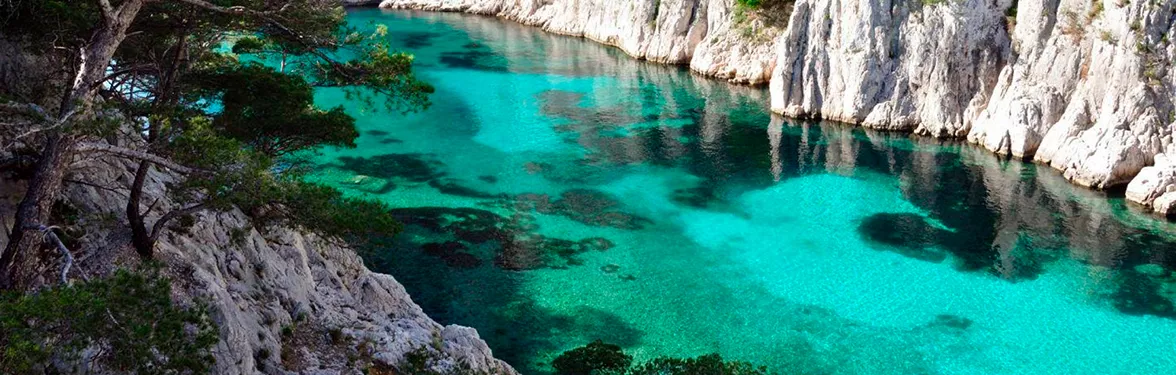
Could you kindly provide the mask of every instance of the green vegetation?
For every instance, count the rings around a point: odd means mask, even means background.
[[[681,358],[659,357],[643,363],[633,364],[630,356],[624,353],[619,346],[604,343],[598,340],[587,345],[564,352],[553,361],[553,365],[558,375],[766,375],[771,373],[765,367],[739,361],[726,361],[718,354],[708,354],[693,358]]]
[[[206,373],[213,361],[209,351],[217,341],[216,331],[202,305],[185,308],[174,306],[169,281],[153,271],[135,272],[120,270],[109,277],[69,286],[58,286],[30,294],[11,292],[0,295],[0,349],[0,373],[10,374],[41,373],[51,358],[88,361],[87,366],[97,366],[119,373],[158,374],[193,374]],[[86,357],[82,357],[83,350],[89,350]]]
[[[754,9],[758,9],[764,4],[765,0],[736,0],[737,6],[745,8]]]
[[[409,112],[427,107],[432,87],[416,78],[412,70],[413,56],[389,50],[383,26],[364,32],[348,27],[340,2],[319,0],[42,0],[0,2],[0,30],[17,54],[38,62],[38,66],[15,68],[44,79],[24,80],[18,85],[0,85],[0,136],[6,140],[0,158],[19,154],[20,164],[0,159],[0,165],[17,166],[15,176],[27,179],[27,190],[15,216],[7,246],[0,255],[0,374],[53,373],[49,365],[82,363],[117,373],[162,374],[206,373],[213,360],[208,351],[218,338],[202,306],[180,307],[173,304],[169,282],[156,272],[118,271],[106,278],[47,287],[37,273],[57,259],[58,253],[41,251],[44,235],[36,230],[59,225],[65,253],[84,245],[68,227],[84,215],[55,200],[67,183],[101,183],[106,188],[126,193],[125,210],[101,225],[129,229],[132,245],[142,259],[151,259],[162,233],[196,226],[199,211],[241,209],[254,221],[228,233],[233,242],[244,243],[252,229],[278,223],[320,233],[327,238],[352,241],[395,234],[400,228],[385,205],[345,196],[337,190],[303,181],[300,157],[322,146],[354,147],[356,121],[340,108],[316,108],[312,90],[322,86],[342,90],[365,110]],[[78,159],[135,164],[133,178],[87,182],[85,173],[66,181]],[[153,169],[168,172],[161,197],[148,194]],[[262,360],[274,354],[263,348],[253,354]],[[266,275],[264,264],[253,264],[258,277]]]
[[[85,1],[49,0],[0,3],[0,31],[19,44],[22,52],[64,67],[63,79],[48,79],[29,89],[0,88],[0,97],[9,98],[0,108],[20,132],[19,153],[34,160],[27,174],[30,188],[13,225],[13,237],[0,261],[0,289],[22,288],[32,277],[21,270],[34,270],[40,238],[28,228],[54,225],[45,203],[58,193],[71,166],[67,160],[97,157],[127,159],[137,163],[125,211],[135,249],[145,260],[153,257],[155,244],[173,220],[204,210],[228,210],[239,206],[260,225],[278,220],[332,237],[352,240],[375,234],[393,234],[399,229],[383,205],[346,197],[323,186],[300,183],[299,156],[323,146],[354,147],[355,121],[340,108],[317,108],[313,102],[314,87],[333,87],[344,91],[351,100],[370,110],[414,111],[427,107],[432,87],[418,80],[412,72],[413,56],[389,50],[384,26],[364,33],[347,25],[339,2],[316,0],[159,0]],[[162,213],[143,190],[153,169],[167,169],[179,178],[165,187],[176,208]],[[134,140],[130,145],[108,141],[116,134]]]
[[[684,359],[660,357],[627,370],[626,375],[765,375],[769,373],[765,367],[753,365],[745,362],[735,361],[724,361],[719,354],[709,354],[694,358]]]
[[[439,362],[439,357],[436,351],[432,350],[425,346],[420,346],[408,352],[400,363],[393,368],[384,365],[369,367],[365,372],[370,375],[385,374],[393,375],[400,374],[425,375],[494,375],[479,372],[472,369],[468,363],[462,362],[454,364],[449,366],[448,370],[442,371],[437,369]]]
[[[591,375],[595,371],[618,372],[626,369],[632,364],[632,357],[624,353],[619,346],[605,343],[599,339],[587,345],[564,352],[553,361],[552,365],[560,375]]]

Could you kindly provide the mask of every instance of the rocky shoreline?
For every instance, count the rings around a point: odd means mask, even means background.
[[[1172,151],[1172,129],[1176,127],[1176,77],[1171,72],[1176,50],[1170,39],[1176,32],[1176,0],[1150,2],[1063,0],[886,1],[862,3],[825,0],[800,0],[780,7],[787,20],[745,13],[732,0],[649,0],[622,2],[553,0],[384,0],[378,4],[383,8],[446,11],[491,15],[561,34],[579,36],[618,47],[634,57],[662,63],[688,64],[694,72],[738,83],[770,84],[772,110],[785,116],[834,120],[872,128],[967,140],[998,154],[1052,166],[1077,185],[1101,190],[1130,185],[1128,199],[1162,215],[1176,214],[1176,205],[1155,203],[1173,184],[1151,177],[1159,168],[1176,175],[1176,166],[1157,163],[1157,155]],[[375,1],[359,1],[350,5],[373,5]]]
[[[495,358],[475,329],[456,325],[443,326],[430,319],[392,276],[369,271],[355,250],[339,242],[283,225],[254,227],[249,217],[238,209],[195,213],[190,223],[178,224],[159,239],[155,257],[172,281],[173,297],[182,304],[205,303],[221,337],[211,351],[215,359],[213,374],[287,373],[360,374],[372,369],[401,366],[410,355],[425,355],[436,373],[518,374],[509,364]],[[106,182],[131,180],[136,166],[121,160],[94,159],[79,164],[73,174],[84,183],[69,184],[63,193],[63,200],[80,214],[74,226],[87,233],[75,249],[74,275],[93,278],[142,263],[130,244],[129,228],[112,222],[125,204],[127,189],[105,187]],[[144,191],[164,213],[174,205],[165,193],[164,185],[175,181],[171,174],[151,171]],[[23,180],[0,179],[0,221],[11,223],[12,207],[25,189]],[[0,247],[9,240],[0,236]]]

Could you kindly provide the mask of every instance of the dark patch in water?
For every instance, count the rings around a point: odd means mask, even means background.
[[[597,251],[601,252],[606,251],[614,247],[615,245],[614,243],[606,238],[600,237],[594,237],[590,238],[587,238],[580,241],[581,246],[583,246],[585,250]]]
[[[339,158],[340,168],[359,175],[378,177],[386,179],[401,179],[417,183],[425,182],[434,188],[445,194],[476,198],[502,198],[506,195],[487,193],[465,186],[455,179],[447,178],[441,170],[443,164],[429,158],[423,154],[398,154],[392,153],[365,158],[344,156]],[[390,185],[380,191],[380,193],[391,191],[396,185],[389,182]]]
[[[385,178],[401,178],[414,182],[426,182],[444,175],[439,170],[442,164],[426,158],[424,154],[413,153],[403,154],[390,153],[366,158],[345,156],[338,159],[341,164],[340,168],[357,174]]]
[[[883,213],[866,217],[859,226],[858,231],[867,239],[874,242],[889,245],[882,248],[892,249],[901,255],[920,260],[939,263],[946,259],[947,254],[936,248],[941,229],[936,228],[928,223],[924,217],[915,214],[905,213]]]
[[[720,201],[713,188],[709,186],[698,186],[690,188],[683,188],[674,190],[671,199],[675,202],[686,206],[698,208],[708,208],[713,202]]]
[[[1113,306],[1121,312],[1131,315],[1151,315],[1168,318],[1176,318],[1176,307],[1171,299],[1158,293],[1162,286],[1155,278],[1135,271],[1124,270],[1118,276],[1119,286],[1111,296]]]
[[[459,242],[450,241],[442,243],[428,243],[421,246],[422,250],[427,254],[441,258],[448,267],[467,269],[476,268],[482,265],[483,261],[474,255],[467,252],[467,246]]]
[[[589,238],[577,241],[543,236],[532,232],[538,228],[527,216],[518,215],[506,218],[489,211],[466,208],[420,207],[392,210],[393,217],[407,225],[415,225],[439,234],[451,235],[457,240],[452,243],[461,245],[463,249],[467,246],[489,243],[496,245],[497,252],[494,256],[494,265],[500,268],[514,271],[544,268],[562,268],[584,264],[576,255],[589,251],[603,251],[612,245],[611,241],[601,238]],[[436,254],[450,254],[457,251],[445,251],[433,249]]]
[[[429,185],[435,188],[445,194],[475,198],[501,198],[507,196],[504,194],[496,194],[483,192],[461,185],[453,179],[443,178],[438,179],[429,180]]]
[[[931,327],[944,327],[962,330],[968,329],[974,322],[970,319],[959,316],[947,314],[940,314],[942,315],[937,315],[934,321],[927,325]]]
[[[403,141],[398,139],[392,138],[383,138],[385,139],[381,139],[378,143],[386,145],[391,144],[399,144],[404,143]]]
[[[442,52],[439,61],[444,65],[450,68],[466,69],[497,72],[509,72],[504,63],[505,58],[490,50],[476,49],[467,49],[463,51],[454,51]]]
[[[521,194],[515,196],[511,199],[500,202],[502,207],[517,210],[532,210],[538,213],[560,215],[588,225],[609,227],[632,230],[642,229],[645,225],[652,222],[647,219],[621,211],[620,203],[607,194],[598,191],[587,189],[573,189],[563,192],[558,199],[553,200],[547,194]]]
[[[497,177],[490,175],[482,175],[477,177],[479,180],[488,183],[497,183],[498,180]]]
[[[386,131],[380,130],[370,130],[365,132],[366,134],[377,137],[384,137],[390,135],[390,133]]]
[[[1002,249],[1000,245],[994,245],[989,242],[974,242],[972,238],[966,234],[950,231],[934,226],[923,216],[910,213],[882,213],[869,216],[859,224],[858,231],[868,241],[885,245],[880,249],[886,249],[914,259],[938,263],[944,261],[950,254],[956,260],[955,267],[962,271],[984,271],[1013,281],[1035,279],[1042,271],[1041,265],[1043,256],[1033,250],[1032,244],[1018,240],[1008,249]]]
[[[402,31],[395,35],[406,49],[419,49],[433,45],[432,39],[433,39],[441,35],[435,32],[424,32]]]

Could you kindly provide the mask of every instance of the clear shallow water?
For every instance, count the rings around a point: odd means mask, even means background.
[[[621,345],[641,359],[660,355],[693,356],[712,352],[768,365],[782,373],[885,374],[1141,374],[1176,372],[1176,275],[1176,229],[1127,209],[1121,200],[1072,187],[1052,170],[999,159],[974,147],[828,124],[795,122],[768,115],[766,89],[733,86],[697,77],[681,69],[637,62],[610,48],[485,17],[363,9],[349,14],[355,24],[386,23],[392,43],[417,55],[418,72],[438,88],[429,111],[406,116],[351,109],[363,134],[356,149],[324,151],[313,179],[389,202],[407,226],[395,243],[367,255],[370,267],[394,275],[431,316],[442,322],[474,326],[499,356],[526,373],[543,373],[556,354],[598,338]],[[348,104],[338,91],[319,92],[320,105]]]

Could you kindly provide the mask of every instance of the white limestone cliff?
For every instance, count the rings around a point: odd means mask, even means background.
[[[732,15],[735,0],[648,0],[626,1],[592,0],[385,0],[379,4],[384,8],[447,11],[492,15],[560,34],[584,37],[601,43],[616,46],[634,57],[662,63],[689,64],[691,69],[702,74],[740,83],[759,84],[767,82],[774,64],[775,36],[778,32],[773,24],[751,19],[738,22]]]

